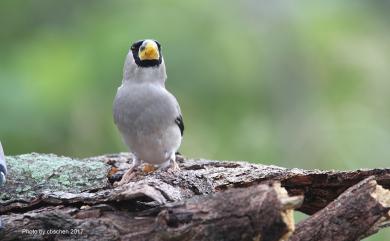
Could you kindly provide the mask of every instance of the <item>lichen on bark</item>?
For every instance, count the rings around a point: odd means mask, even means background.
[[[44,192],[46,190],[53,190],[74,193],[78,193],[100,189],[107,187],[108,183],[107,174],[110,168],[108,165],[100,161],[74,159],[67,157],[63,157],[50,154],[41,154],[33,153],[16,156],[8,156],[6,159],[8,166],[9,172],[7,176],[7,185],[0,188],[0,201],[5,202],[8,200],[29,200]]]

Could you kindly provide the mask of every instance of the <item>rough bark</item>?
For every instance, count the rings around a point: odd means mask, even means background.
[[[58,240],[71,238],[81,240],[99,241],[104,240],[136,240],[142,241],[175,240],[253,240],[257,237],[262,240],[279,240],[290,235],[294,227],[292,209],[300,204],[301,198],[297,197],[289,198],[285,190],[277,186],[260,185],[244,189],[233,189],[225,192],[193,198],[186,201],[157,207],[148,211],[138,212],[126,212],[126,203],[119,209],[111,205],[101,205],[90,207],[76,208],[60,206],[42,208],[21,214],[12,214],[4,217],[4,222],[8,224],[4,228],[2,240],[6,241],[13,240]],[[50,230],[69,230],[75,233],[66,235],[56,234],[49,234]],[[41,230],[41,233],[30,233],[26,230]]]
[[[312,241],[327,240],[332,241],[359,240],[364,237],[372,234],[377,231],[390,220],[390,191],[385,189],[376,183],[373,177],[369,177],[347,190],[325,208],[298,224],[296,230],[289,241]]]
[[[376,181],[385,189],[390,189],[390,169],[382,169],[347,171],[329,171],[290,169],[274,166],[256,165],[243,162],[231,162],[187,159],[178,157],[181,171],[177,172],[158,171],[147,174],[139,171],[130,184],[113,188],[113,182],[119,180],[131,163],[132,155],[123,153],[79,160],[56,156],[32,154],[13,157],[8,157],[9,171],[7,186],[0,189],[0,214],[2,214],[5,228],[0,233],[0,240],[23,240],[14,238],[22,228],[28,226],[30,230],[47,230],[62,227],[67,230],[83,230],[85,236],[77,236],[76,241],[83,237],[87,240],[94,240],[95,235],[103,241],[107,234],[107,240],[138,240],[145,236],[152,241],[154,236],[164,240],[191,240],[196,237],[200,240],[228,240],[224,235],[239,234],[241,239],[256,240],[279,240],[288,238],[294,225],[288,215],[280,215],[298,207],[300,196],[304,196],[303,204],[297,209],[310,215],[322,209],[337,198],[343,192],[368,177]],[[375,225],[368,226],[361,236],[368,235],[385,226],[386,209],[377,209],[378,213],[372,220],[380,216]],[[281,183],[291,197],[279,195],[276,199],[270,198],[278,192],[272,183]],[[70,236],[63,239],[59,234],[55,240],[69,240]],[[354,209],[350,209],[345,215],[354,215]],[[337,212],[328,213],[324,216],[337,216]],[[263,217],[274,217],[270,221]],[[85,230],[95,230],[89,233]]]

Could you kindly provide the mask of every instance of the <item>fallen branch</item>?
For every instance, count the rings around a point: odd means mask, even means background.
[[[351,187],[325,208],[298,224],[296,230],[289,241],[312,241],[323,240],[336,241],[359,240],[376,232],[390,221],[390,191],[385,189],[378,184],[372,176]]]
[[[288,210],[296,209],[299,196],[304,196],[303,204],[297,209],[310,215],[324,208],[348,188],[371,176],[385,189],[390,189],[390,169],[381,169],[350,171],[345,172],[312,170],[290,169],[274,166],[258,165],[241,162],[232,162],[184,159],[178,156],[181,172],[158,171],[147,174],[139,172],[129,184],[114,188],[112,184],[120,178],[130,165],[132,156],[124,153],[79,160],[51,155],[32,154],[13,157],[8,157],[9,171],[7,186],[0,189],[0,212],[3,216],[5,229],[0,232],[0,240],[18,232],[26,223],[17,220],[29,220],[30,228],[41,227],[45,230],[60,223],[62,227],[81,229],[87,222],[98,230],[112,229],[115,234],[109,234],[110,240],[119,240],[124,237],[137,235],[136,227],[149,227],[150,239],[158,234],[153,231],[157,220],[159,225],[162,217],[168,216],[168,221],[172,217],[178,218],[177,227],[170,227],[171,221],[165,224],[169,231],[167,240],[173,240],[176,234],[182,234],[191,230],[212,230],[217,233],[217,229],[228,229],[254,239],[258,237],[265,241],[265,233],[269,232],[275,235],[271,240],[286,239],[293,228],[288,218],[284,229],[265,218],[258,224],[251,215],[255,215],[256,209],[245,209],[248,200],[252,200],[250,194],[251,187],[275,187],[273,183],[281,183],[295,202]],[[228,217],[239,217],[240,225],[233,220],[228,223],[220,222],[218,228],[212,225],[215,221],[201,211],[206,202],[215,209],[208,211],[223,220],[229,207],[239,212]],[[287,210],[286,194],[284,198],[267,203],[271,207],[276,207],[275,212],[281,214],[280,210]],[[377,225],[373,225],[364,235],[368,235],[387,225],[378,219]],[[181,219],[185,213],[192,213],[191,222],[185,223],[187,219]],[[265,227],[279,227],[277,232],[265,231],[269,228],[260,229],[261,225]],[[265,203],[255,199],[259,209],[265,211]],[[211,240],[209,235],[198,236],[204,240]],[[226,206],[221,205],[222,200],[230,205]],[[246,217],[251,221],[243,223]],[[199,209],[189,210],[192,206]],[[249,196],[240,196],[244,192]],[[282,204],[278,210],[278,201]],[[93,240],[91,235],[87,240]],[[99,238],[105,237],[99,234]]]
[[[253,240],[254,236],[262,240],[279,240],[290,235],[294,228],[292,209],[299,205],[302,199],[298,197],[288,197],[287,192],[278,186],[260,185],[245,189],[233,189],[226,192],[193,198],[183,202],[163,206],[143,212],[131,213],[117,210],[109,205],[103,205],[92,207],[84,207],[80,209],[67,207],[43,208],[35,210],[22,214],[13,214],[5,217],[3,221],[7,224],[3,233],[2,241],[14,240],[48,239],[60,240],[64,238],[77,238],[77,240],[135,240],[139,241],[168,240]],[[70,234],[49,234],[46,230],[80,230]],[[42,230],[41,233],[30,233],[25,230]]]

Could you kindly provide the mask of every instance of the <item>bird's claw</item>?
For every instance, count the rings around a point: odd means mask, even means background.
[[[142,169],[144,173],[150,173],[155,171],[156,169],[154,165],[146,164],[145,164]]]
[[[171,165],[169,169],[168,170],[168,171],[174,173],[172,172],[177,172],[181,170],[177,162],[175,161],[171,161]]]
[[[130,169],[123,175],[121,180],[117,182],[116,182],[113,184],[115,188],[116,187],[121,186],[128,183],[134,178],[135,174],[135,172],[133,168]]]

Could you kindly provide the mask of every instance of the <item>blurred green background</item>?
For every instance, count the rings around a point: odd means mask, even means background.
[[[177,96],[183,112],[186,129],[181,151],[186,156],[216,159],[241,160],[292,167],[339,169],[353,169],[367,167],[389,167],[390,147],[390,2],[385,0],[319,1],[244,0],[142,1],[30,1],[1,0],[0,6],[0,138],[8,154],[41,152],[84,157],[126,150],[112,121],[112,101],[121,82],[124,58],[131,43],[137,39],[152,38],[159,40],[162,45],[168,73],[167,88]],[[390,231],[383,231],[369,240],[390,240]]]

